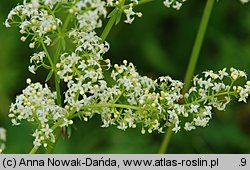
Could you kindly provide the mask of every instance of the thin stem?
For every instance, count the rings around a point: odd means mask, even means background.
[[[117,18],[116,14],[115,16],[114,14],[109,20],[102,33],[101,36],[102,41],[104,42],[108,35],[111,29],[115,23],[115,22]],[[123,6],[125,2],[125,0],[123,0],[120,2],[120,6],[121,5]],[[115,12],[115,10],[120,11],[116,9],[118,9],[117,6],[114,10]]]
[[[59,106],[62,106],[62,102],[61,99],[62,101],[61,95],[60,80],[60,79],[57,74],[56,72],[54,73],[55,77],[55,83],[56,87],[57,101]]]
[[[57,101],[60,106],[62,106],[61,97],[60,84],[60,80],[55,70],[55,81],[56,89],[57,97]],[[45,52],[48,57],[48,58],[53,70],[57,69],[55,67],[55,63],[53,63],[53,62],[45,45],[43,41],[41,41],[42,46]]]
[[[207,0],[207,1],[203,14],[199,28],[196,38],[193,48],[188,66],[184,80],[184,87],[182,93],[185,94],[188,90],[190,86],[192,77],[194,73],[200,52],[201,48],[207,28],[208,24],[211,14],[215,0]],[[172,135],[172,128],[169,128],[162,142],[159,152],[160,154],[166,153],[168,146],[170,140]]]
[[[167,152],[167,148],[168,148],[171,137],[173,132],[172,129],[174,127],[169,127],[166,133],[166,135],[165,135],[161,145],[160,149],[158,153],[161,154],[163,154]]]
[[[116,15],[113,15],[109,20],[103,32],[102,33],[101,37],[102,41],[105,41],[106,38],[114,24],[116,20],[117,15],[116,17]],[[154,0],[142,0],[137,3],[136,4],[134,1],[133,6],[136,6],[141,5],[152,1]],[[121,9],[123,10],[129,8],[130,5],[122,5],[126,2],[123,0],[121,3]]]
[[[35,147],[35,145],[29,153],[30,154],[35,154],[37,151],[39,147]]]
[[[227,95],[235,95],[235,92],[234,91],[228,92],[230,91],[225,91],[227,92],[224,92],[216,94],[209,96],[206,98],[202,98],[198,100],[196,100],[190,103],[184,104],[184,106],[188,106],[194,104],[200,103],[204,101],[209,100],[211,98],[222,96]]]
[[[89,105],[82,107],[81,110],[89,109],[98,108],[108,107],[119,108],[129,109],[138,110],[146,110],[144,109],[151,110],[148,108],[141,108],[136,106],[121,104],[117,104],[109,103],[107,104],[103,104]],[[70,119],[73,119],[74,118],[82,115],[81,111],[80,113],[75,114],[70,117]]]
[[[61,44],[60,40],[58,46],[58,47],[55,54],[54,59],[54,64],[55,70],[54,74],[55,78],[55,84],[56,88],[57,100],[59,106],[62,106],[61,87],[60,89],[60,79],[57,74],[56,68],[55,66],[58,61],[60,55],[61,49]],[[66,30],[70,22],[71,16],[71,14],[68,14],[67,19],[66,17],[65,22],[61,31],[59,31],[60,36],[63,36],[61,37],[60,38],[61,42],[64,35]]]
[[[61,38],[58,43],[58,46],[55,53],[54,60],[54,62],[56,65],[60,56],[61,48],[61,40],[62,42]]]
[[[109,20],[103,32],[102,33],[101,37],[102,41],[106,41],[104,40],[106,39],[108,35],[116,20],[116,15],[113,15]]]
[[[195,41],[191,55],[186,73],[184,80],[184,83],[183,94],[187,92],[190,86],[192,77],[194,74],[194,73],[199,56],[203,42],[207,28],[207,27],[211,14],[215,0],[207,0],[207,1],[202,18],[197,35]]]
[[[50,55],[47,49],[47,48],[42,40],[40,40],[41,46],[42,44],[43,49],[45,52],[48,58],[50,64],[53,69],[55,68],[53,68],[54,64]]]
[[[58,47],[55,54],[54,58],[54,62],[53,62],[45,45],[42,40],[41,42],[42,46],[45,51],[46,55],[47,53],[48,58],[53,70],[55,70],[54,74],[55,80],[56,91],[57,97],[57,101],[59,106],[62,106],[61,90],[60,85],[60,79],[57,74],[55,65],[58,61],[59,55],[60,57],[61,45],[59,41]],[[62,30],[59,30],[60,37],[61,35],[62,37],[60,38],[63,38],[65,32],[69,24],[71,17],[70,13],[65,20],[65,24],[63,26]],[[46,153],[50,153],[54,151],[53,150],[60,135],[61,134],[57,134],[56,142],[46,151]],[[40,147],[34,146],[29,153],[32,154],[36,153],[39,148]],[[62,120],[58,122],[54,125],[52,130],[54,131],[62,122]],[[55,126],[56,125],[58,126]]]

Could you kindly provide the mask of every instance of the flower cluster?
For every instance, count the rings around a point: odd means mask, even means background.
[[[38,128],[33,135],[35,138],[34,145],[39,147],[42,143],[46,148],[47,144],[47,141],[54,141],[55,139],[54,135],[50,126],[55,124],[59,119],[66,118],[65,122],[62,122],[66,125],[74,123],[66,119],[69,114],[68,111],[62,108],[55,103],[56,94],[51,92],[46,84],[44,88],[40,83],[31,83],[31,79],[27,79],[28,87],[23,90],[23,94],[17,96],[15,103],[12,103],[9,116],[14,126],[15,125],[19,125],[22,120],[26,120],[29,122],[34,122],[38,124]]]
[[[186,94],[182,94],[183,83],[168,76],[162,76],[155,80],[139,74],[133,64],[125,60],[122,65],[115,64],[112,68],[109,59],[103,58],[109,49],[109,44],[96,34],[96,28],[102,27],[102,18],[108,17],[106,7],[114,7],[125,13],[126,17],[125,23],[132,23],[135,15],[141,17],[141,13],[134,12],[133,8],[145,0],[120,1],[116,0],[77,0],[73,1],[61,0],[32,0],[24,1],[23,5],[19,5],[11,11],[5,23],[6,27],[10,26],[10,22],[19,23],[21,33],[26,35],[20,38],[24,42],[28,36],[33,36],[30,45],[33,49],[37,42],[43,50],[32,55],[30,61],[33,65],[29,66],[29,70],[33,73],[41,66],[51,70],[57,84],[59,79],[67,85],[67,90],[63,93],[56,87],[57,92],[52,92],[47,85],[43,86],[39,83],[31,83],[31,79],[27,79],[28,87],[24,89],[22,94],[17,97],[15,102],[11,105],[9,117],[14,125],[19,125],[23,119],[38,125],[33,134],[35,147],[46,146],[51,142],[55,142],[54,130],[59,127],[66,127],[74,123],[72,119],[78,117],[86,121],[95,115],[100,115],[103,123],[101,127],[108,127],[113,124],[119,129],[135,128],[139,125],[143,134],[147,131],[151,133],[155,131],[164,132],[166,128],[170,128],[176,133],[182,128],[189,131],[199,126],[206,127],[212,117],[213,108],[223,111],[234,96],[240,101],[246,102],[250,91],[250,84],[248,80],[244,86],[237,85],[236,80],[247,77],[245,72],[232,68],[228,71],[224,69],[217,72],[207,71],[200,77],[196,75],[193,79],[193,85]],[[164,4],[168,7],[179,9],[185,0],[165,0]],[[60,48],[51,56],[52,49],[47,49],[57,41],[59,46],[64,44],[65,48]],[[64,8],[67,15],[64,20],[56,16],[57,12],[60,7]],[[66,48],[66,43],[75,48]],[[57,96],[63,94],[63,101]],[[20,21],[16,21],[16,15]],[[45,64],[48,59],[49,65]],[[105,70],[109,74],[104,74]]]
[[[219,110],[224,110],[227,104],[231,101],[231,97],[235,96],[239,102],[242,101],[246,102],[246,100],[250,92],[250,83],[248,80],[244,86],[238,86],[234,85],[235,81],[240,78],[246,78],[246,74],[242,71],[231,68],[228,74],[225,69],[221,70],[217,73],[210,71],[204,72],[204,78],[195,76],[193,80],[193,85],[187,93],[183,95],[181,93],[183,86],[182,82],[175,80],[168,76],[166,77],[161,77],[154,81],[147,77],[142,77],[136,72],[132,62],[127,67],[127,62],[124,61],[125,64],[120,66],[115,65],[115,70],[113,70],[111,76],[117,83],[116,88],[123,91],[113,103],[120,103],[125,104],[124,108],[117,110],[120,118],[114,120],[110,120],[111,115],[108,117],[110,122],[116,122],[118,124],[118,128],[123,129],[133,126],[135,127],[137,123],[142,123],[142,133],[144,133],[144,128],[147,128],[150,134],[153,130],[163,131],[164,127],[173,127],[173,131],[178,132],[182,125],[186,131],[193,130],[197,126],[206,127],[212,116],[212,109],[215,108]],[[230,81],[229,85],[225,84],[226,78]],[[184,100],[184,104],[181,104],[180,100]],[[107,123],[107,119],[103,122]],[[133,107],[126,107],[128,106],[135,106]]]
[[[102,27],[102,22],[100,18],[102,16],[106,17],[107,13],[105,6],[105,2],[101,0],[87,0],[83,1],[76,1],[76,3],[71,7],[69,11],[70,13],[75,15],[77,19],[79,26],[80,29],[83,29],[82,28],[87,31],[91,31],[95,29],[95,28],[99,28]]]
[[[0,127],[0,153],[2,153],[5,148],[6,136],[6,130],[4,128]]]
[[[124,12],[126,16],[126,20],[123,22],[130,24],[134,21],[134,16],[142,17],[142,13],[140,12],[134,12],[133,9],[133,3],[131,3],[130,5],[129,3],[129,8],[124,10]]]
[[[124,1],[118,0],[107,0],[107,6],[110,7],[115,7],[120,10],[123,11],[126,17],[126,21],[125,19],[124,22],[130,24],[134,21],[135,17],[134,19],[135,16],[140,17],[142,17],[142,13],[140,12],[136,12],[134,11],[134,7],[135,7],[140,3],[144,1],[145,0],[131,0],[127,1],[127,4],[125,4],[125,0]]]
[[[44,60],[46,58],[46,54],[43,50],[42,52],[36,53],[33,54],[30,59],[30,63],[34,65],[28,66],[29,71],[34,74],[36,74],[36,73],[35,71],[40,67],[44,65],[45,65]]]
[[[163,2],[166,7],[170,8],[171,7],[177,10],[179,10],[180,9],[182,5],[186,0],[164,0],[164,2]]]
[[[189,90],[184,96],[185,102],[184,106],[187,111],[192,114],[193,120],[185,123],[185,129],[189,131],[190,130],[195,129],[195,126],[200,126],[205,127],[208,123],[208,122],[212,117],[212,108],[215,108],[219,110],[225,110],[227,104],[231,101],[233,96],[237,98],[239,102],[243,101],[245,102],[248,97],[250,85],[250,81],[247,81],[243,87],[241,86],[234,85],[236,80],[242,78],[246,78],[246,73],[242,71],[231,68],[229,73],[227,72],[225,67],[224,69],[219,71],[215,74],[212,70],[204,72],[204,78],[200,78],[196,75],[193,79],[193,86]],[[225,84],[226,81],[230,81],[229,85]]]
[[[117,125],[118,128],[124,130],[128,128],[135,128],[137,124],[141,124],[143,134],[147,128],[149,133],[155,130],[159,132],[163,132],[165,127],[173,127],[173,131],[178,132],[182,127],[188,131],[195,129],[195,126],[207,126],[209,121],[212,117],[212,109],[224,110],[230,101],[232,96],[236,96],[239,102],[244,101],[245,103],[250,91],[250,84],[249,80],[244,86],[238,86],[234,85],[236,80],[243,77],[246,78],[246,74],[242,71],[231,68],[229,73],[224,69],[216,73],[209,71],[204,72],[204,78],[195,76],[193,80],[193,85],[188,92],[182,95],[183,83],[168,76],[158,78],[157,80],[153,80],[145,76],[141,76],[136,70],[133,64],[124,60],[123,65],[119,65],[115,64],[110,76],[116,83],[110,86],[103,78],[102,72],[92,70],[96,78],[90,77],[83,73],[78,75],[77,81],[71,80],[68,84],[68,89],[65,95],[67,106],[71,110],[82,113],[81,115],[85,120],[97,113],[101,116],[103,123],[102,127],[107,127],[111,125]],[[230,85],[225,84],[226,79],[231,80]],[[179,103],[184,100],[184,104]]]
[[[9,28],[11,23],[15,23],[19,24],[20,32],[20,33],[25,35],[20,40],[25,41],[28,36],[33,36],[33,41],[29,46],[30,48],[34,48],[36,43],[39,41],[43,41],[47,44],[49,45],[50,43],[49,33],[52,33],[57,30],[57,29],[61,23],[60,19],[55,17],[52,10],[55,5],[58,1],[62,3],[68,1],[66,0],[29,0],[31,1],[26,1],[21,5],[16,6],[14,9],[12,9],[8,16],[6,21],[5,22],[5,26]]]

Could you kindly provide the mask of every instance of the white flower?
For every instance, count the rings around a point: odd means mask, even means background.
[[[174,0],[165,0],[163,3],[166,7],[170,8]]]
[[[249,94],[249,89],[247,89],[241,88],[240,93],[239,92],[240,97],[238,101],[241,102],[242,101],[246,103],[246,99],[248,98]]]
[[[52,40],[47,36],[45,36],[44,44],[45,43],[48,47],[50,45]]]
[[[179,10],[181,8],[182,4],[183,3],[181,3],[177,1],[176,1],[174,5],[173,6],[174,9]]]
[[[214,82],[214,87],[213,85],[212,90],[217,91],[215,92],[219,92],[221,89],[221,84],[215,83]]]
[[[134,20],[134,17],[130,17],[133,16],[136,14],[133,10],[132,6],[131,4],[129,8],[124,10],[124,14],[125,12],[127,19],[123,22],[131,24]]]
[[[118,127],[117,125],[117,128],[122,130],[126,130],[128,126],[127,126],[125,122],[121,122],[119,125]]]
[[[184,128],[186,131],[190,131],[195,129],[197,128],[190,123],[191,122],[186,122]]]
[[[34,53],[30,60],[30,63],[35,62],[37,64],[43,62],[43,58],[44,59],[46,55],[44,51],[38,53]]]
[[[45,136],[49,136],[53,131],[54,130],[50,129],[49,125],[47,123],[44,128],[41,129],[42,132],[44,132]]]
[[[62,119],[65,121],[59,126],[62,127],[68,127],[68,126],[73,124],[73,121],[72,120],[68,120],[67,118]]]
[[[205,86],[205,89],[209,89],[208,88],[213,86],[213,83],[211,83],[211,78],[207,79],[209,80],[203,81],[203,85]]]
[[[200,126],[205,127],[207,125],[208,121],[208,119],[206,118],[196,117],[198,118],[194,118],[194,121],[196,126]]]
[[[189,112],[193,113],[197,113],[198,111],[199,105],[197,105],[191,104],[190,107],[191,107],[189,111]]]
[[[166,7],[170,8],[171,7],[177,10],[179,10],[181,7],[183,3],[184,2],[187,0],[164,0],[163,3]]]
[[[225,67],[224,69],[219,71],[219,77],[221,81],[225,76],[228,76],[228,72],[227,74],[226,69]]]
[[[31,73],[36,74],[35,70],[36,72],[35,65],[31,65],[33,66],[28,66],[28,69]]]
[[[197,92],[197,91],[196,87],[192,87],[190,88],[188,93],[191,94],[193,92]]]
[[[209,116],[211,119],[212,115],[212,111],[211,113],[212,107],[210,106],[204,106],[205,108],[204,113],[203,111],[204,116]]]
[[[23,36],[19,39],[24,42],[25,42],[27,38],[28,37]]]
[[[29,45],[30,48],[35,48],[35,42],[31,43]]]
[[[29,84],[31,84],[31,79],[29,77],[27,80],[26,78],[26,83]],[[14,107],[14,106],[13,105],[13,107]]]
[[[171,130],[174,131],[176,134],[181,128],[181,127],[177,125]]]

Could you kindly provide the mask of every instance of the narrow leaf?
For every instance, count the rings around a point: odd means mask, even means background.
[[[46,81],[45,82],[49,81],[51,78],[53,74],[53,70],[51,70],[47,76]]]
[[[122,14],[123,13],[119,12],[118,13],[116,17],[116,20],[115,25],[116,25],[120,22]]]
[[[118,11],[118,8],[115,8],[108,16],[108,18],[110,18],[115,15],[117,15]]]

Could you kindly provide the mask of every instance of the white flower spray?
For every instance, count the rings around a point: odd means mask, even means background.
[[[23,4],[15,7],[10,13],[5,23],[6,27],[10,27],[12,23],[18,23],[22,35],[21,41],[30,40],[29,48],[39,48],[39,52],[33,54],[30,58],[31,65],[29,69],[34,75],[39,67],[43,67],[50,70],[47,81],[54,75],[57,90],[53,92],[46,84],[34,83],[27,78],[28,87],[23,90],[21,95],[17,96],[16,101],[11,105],[9,117],[14,125],[19,125],[23,119],[38,125],[33,134],[35,148],[42,146],[46,147],[57,140],[54,131],[58,128],[64,128],[74,124],[73,119],[78,117],[87,121],[95,115],[99,115],[103,122],[102,127],[108,127],[113,124],[119,129],[123,129],[140,127],[142,135],[146,132],[151,133],[155,131],[162,133],[168,128],[172,128],[173,132],[179,132],[182,128],[188,131],[201,127],[207,126],[213,115],[213,109],[224,110],[229,102],[234,98],[241,102],[246,102],[250,91],[250,82],[246,80],[246,73],[231,67],[229,71],[225,68],[217,72],[211,71],[205,71],[203,76],[194,76],[193,85],[186,94],[182,94],[183,83],[168,76],[162,76],[155,80],[139,74],[133,64],[125,60],[122,65],[116,64],[112,67],[109,59],[104,56],[110,48],[108,43],[94,32],[98,28],[102,28],[102,22],[103,18],[111,17],[121,11],[127,16],[124,22],[131,24],[135,16],[142,17],[141,12],[134,12],[135,6],[152,0],[131,0],[126,3],[122,0],[77,0],[73,1],[63,0],[25,0]],[[163,5],[179,10],[185,0],[165,0]],[[68,86],[61,100],[60,82],[64,82]],[[104,75],[105,70],[111,71],[109,77],[114,81],[111,83],[107,82]],[[74,45],[74,51],[67,47],[67,41]],[[241,86],[237,84],[238,79],[245,80],[245,84]],[[51,46],[59,45],[56,52],[51,52]],[[108,15],[107,8],[113,8],[113,12]],[[59,14],[63,11],[66,17],[60,18]],[[115,22],[120,20],[119,14]],[[107,31],[107,26],[103,32]]]

